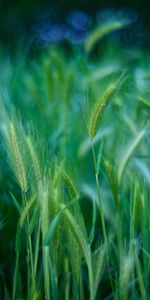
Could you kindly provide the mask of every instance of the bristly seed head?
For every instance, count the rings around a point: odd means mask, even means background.
[[[95,137],[98,125],[99,122],[103,114],[105,108],[109,103],[116,89],[116,85],[115,84],[111,84],[107,89],[102,96],[95,104],[91,113],[88,124],[88,128],[90,137],[93,138]]]

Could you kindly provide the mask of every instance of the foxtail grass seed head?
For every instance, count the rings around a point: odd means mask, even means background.
[[[31,136],[27,136],[26,140],[29,151],[31,158],[32,162],[32,166],[34,171],[35,178],[37,187],[38,187],[39,183],[40,182],[42,178],[40,164],[38,159],[37,154],[34,147],[33,143],[30,137]]]
[[[95,137],[97,130],[97,129],[99,122],[100,121],[106,107],[109,103],[111,99],[111,98],[116,90],[116,86],[115,84],[111,84],[106,90],[102,96],[98,100],[95,104],[91,113],[88,124],[88,128],[90,137],[93,138]]]
[[[16,129],[12,121],[9,121],[8,126],[7,138],[8,140],[9,149],[11,153],[11,158],[15,174],[20,186],[22,190],[22,191],[26,192],[28,188],[28,185],[26,171],[24,163],[24,161],[20,148],[16,131]]]
[[[62,170],[62,175],[65,185],[68,190],[71,197],[74,198],[78,198],[78,193],[74,184],[72,181],[72,180],[69,176],[65,170]]]

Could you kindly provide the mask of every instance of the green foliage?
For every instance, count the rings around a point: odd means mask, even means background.
[[[143,49],[137,53],[133,48],[131,57],[118,46],[110,44],[107,50],[93,60],[81,51],[68,57],[55,48],[43,52],[42,57],[34,59],[25,64],[10,57],[9,65],[4,55],[1,59],[0,87],[1,99],[0,131],[1,135],[0,148],[0,182],[1,196],[0,233],[1,243],[0,280],[4,286],[0,290],[0,299],[66,299],[82,300],[86,298],[91,300],[106,299],[148,299],[150,271],[150,221],[149,186],[150,182],[149,161],[150,144],[149,139],[149,107],[148,100],[149,94],[149,82],[144,76],[136,77],[140,68],[142,74],[147,74],[146,64],[148,59]],[[111,23],[90,37],[85,47],[88,51],[92,50],[96,42],[106,34],[124,25]],[[117,78],[121,79],[123,84],[119,84]],[[112,97],[112,104],[108,105]]]

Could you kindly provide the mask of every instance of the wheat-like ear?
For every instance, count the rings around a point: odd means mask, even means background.
[[[134,240],[131,240],[130,244],[130,248],[127,254],[122,253],[122,257],[120,265],[120,273],[119,282],[120,288],[119,293],[120,295],[119,299],[128,299],[128,288],[129,290],[128,284],[133,270],[134,264],[134,259],[133,246]]]
[[[62,169],[62,175],[65,185],[69,192],[69,193],[72,198],[78,198],[79,196],[79,195],[75,186],[72,180],[64,169]]]
[[[72,232],[77,241],[82,252],[84,257],[87,264],[88,266],[89,260],[90,248],[88,246],[87,242],[84,237],[84,235],[75,219],[72,214],[67,208],[66,210],[64,205],[61,205],[61,207],[63,211],[63,216],[65,220],[65,221],[69,226],[69,228]]]
[[[62,205],[62,209],[64,209],[63,214],[63,216],[77,242],[79,246],[80,250],[81,250],[88,268],[89,277],[90,293],[90,298],[91,300],[94,299],[93,280],[93,269],[91,253],[91,249],[87,242],[81,229],[77,222],[69,210],[67,209]]]
[[[116,30],[118,30],[124,27],[125,25],[125,23],[115,20],[113,20],[103,24],[91,33],[87,39],[85,44],[85,48],[86,52],[90,52],[94,47],[96,43],[106,35]]]
[[[99,122],[100,121],[106,106],[108,105],[110,101],[112,96],[113,96],[115,91],[116,91],[116,85],[112,83],[108,87],[100,98],[100,99],[97,100],[94,106],[92,111],[91,112],[88,123],[88,128],[90,137],[93,138],[95,137],[97,129]]]
[[[32,166],[34,171],[36,182],[37,188],[39,185],[40,180],[41,182],[42,177],[41,173],[41,169],[39,161],[34,147],[33,144],[32,140],[31,140],[30,136],[27,136],[26,139],[27,144],[28,148],[31,158],[32,162]]]
[[[15,174],[22,191],[26,192],[28,188],[28,185],[26,171],[24,161],[20,148],[16,130],[15,126],[13,121],[9,120],[7,126],[7,132],[6,137],[8,148],[11,154],[11,159]]]
[[[75,237],[72,234],[71,230],[68,230],[68,238],[69,250],[71,261],[72,270],[73,276],[73,280],[78,288],[79,285],[79,277],[80,271],[81,255],[80,248],[77,242]]]
[[[108,243],[105,243],[102,245],[95,251],[97,253],[93,253],[93,257],[94,273],[94,284],[95,298],[97,293],[97,292],[100,282],[101,281],[105,266],[107,262],[107,259]]]

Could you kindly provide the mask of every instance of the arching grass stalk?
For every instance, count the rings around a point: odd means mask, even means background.
[[[49,245],[45,245],[44,242],[45,237],[47,233],[49,225],[49,190],[47,182],[45,178],[44,178],[43,182],[40,183],[39,190],[39,196],[41,215],[41,221],[42,241],[42,255],[43,263],[44,283],[44,289],[45,299],[47,300],[51,300],[51,290],[50,271],[49,255],[50,257],[49,249]]]
[[[95,298],[94,293],[95,295],[94,288],[94,284],[93,271],[92,258],[90,245],[87,245],[87,243],[81,230],[76,221],[73,217],[71,213],[67,209],[63,211],[63,214],[69,225],[71,230],[77,241],[79,245],[85,259],[87,265],[89,277],[89,282],[90,296],[90,300],[94,300]]]
[[[99,181],[98,174],[99,176],[97,169],[97,162],[94,146],[92,136],[91,138],[91,145],[93,158],[94,168],[96,184],[97,191],[98,195],[99,205],[100,216],[102,225],[102,229],[104,238],[104,242],[105,242],[107,246],[108,244],[108,240],[107,236],[105,220],[103,208],[102,203],[100,189]],[[110,270],[110,266],[109,268],[109,272],[110,282],[113,292],[114,291],[112,278]],[[107,259],[109,265],[109,259],[108,250],[108,246],[107,249]]]
[[[40,233],[41,225],[40,218],[37,226],[37,233],[36,242],[35,251],[34,266],[34,275],[36,276],[38,261],[39,253],[40,239]]]

